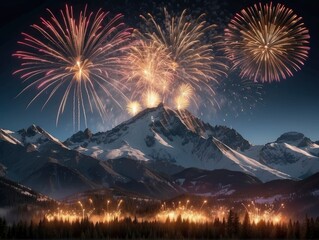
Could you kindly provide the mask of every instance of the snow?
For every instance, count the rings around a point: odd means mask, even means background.
[[[180,178],[182,179],[176,179],[176,182],[181,186],[184,184],[185,180],[185,178]]]
[[[313,197],[314,196],[318,196],[319,198],[319,190],[316,190],[312,192]]]
[[[262,145],[254,145],[252,146],[248,149],[244,151],[240,152],[241,153],[246,156],[256,160],[259,160],[259,156],[260,152],[264,146]]]
[[[155,137],[154,138],[161,144],[166,147],[174,148],[172,147],[174,146],[172,146],[165,141],[160,135],[153,131],[155,135]]]
[[[313,144],[307,147],[304,147],[303,149],[311,154],[315,156],[318,156],[319,158],[319,145],[317,144]]]
[[[214,196],[216,196],[225,195],[223,196],[227,195],[231,195],[236,191],[232,189],[231,190],[225,189],[223,189],[221,190],[213,195]]]
[[[116,159],[123,157],[128,157],[133,159],[146,161],[153,160],[168,161],[187,168],[192,167],[211,170],[218,169],[227,169],[237,171],[241,171],[258,177],[263,181],[267,181],[275,179],[290,178],[290,176],[266,166],[224,145],[217,139],[205,138],[202,136],[208,136],[204,131],[203,122],[189,114],[183,115],[162,106],[157,108],[146,110],[129,120],[121,124],[112,130],[106,132],[93,135],[90,140],[85,140],[81,143],[71,143],[69,147],[77,150],[84,154],[103,160]],[[221,145],[220,149],[215,145]]]
[[[1,135],[0,138],[3,139],[3,140],[8,142],[12,144],[17,144],[17,142],[8,137],[4,135]]]
[[[37,201],[40,202],[44,202],[49,200],[49,198],[45,196],[41,196],[37,198]]]
[[[16,132],[15,132],[8,130],[4,130],[0,129],[0,138],[2,138],[6,141],[10,142],[12,144],[19,144],[24,146],[28,144],[34,145],[36,149],[37,148],[41,145],[42,145],[46,142],[53,142],[63,147],[64,148],[68,149],[65,145],[61,143],[58,139],[54,137],[50,134],[45,131],[41,132],[37,131],[39,127],[33,125],[29,128],[33,128],[36,134],[32,136],[28,136],[24,133],[26,132],[20,133],[20,131]]]
[[[297,179],[306,177],[311,175],[319,171],[319,158],[311,154],[304,149],[299,148],[295,146],[285,143],[271,143],[266,145],[262,151],[260,156],[261,156],[260,160],[264,161],[267,165],[280,171],[284,172]]]
[[[21,194],[29,196],[34,196],[29,192],[25,191],[21,191]]]
[[[196,195],[204,197],[210,197],[223,196],[227,196],[231,195],[236,191],[233,189],[224,188],[219,191],[214,193],[209,192],[203,193],[196,193]]]
[[[9,135],[10,135],[15,132],[12,132],[14,131],[2,129],[2,131]]]
[[[282,144],[288,149],[291,150],[291,151],[296,153],[299,154],[309,157],[313,157],[314,156],[310,154],[304,150],[301,149],[292,145],[285,143]]]
[[[279,194],[266,198],[262,197],[258,198],[255,199],[254,202],[260,204],[271,204],[277,201],[279,201],[283,199],[283,196]]]
[[[275,179],[282,178],[280,179],[290,178],[290,176],[289,175],[268,167],[251,158],[247,157],[244,155],[230,148],[216,139],[213,140],[217,141],[217,145],[222,152],[223,152],[224,156],[236,163],[236,166],[240,168],[239,170],[254,176],[258,177],[260,180],[265,181],[269,181]],[[230,168],[225,168],[228,169]]]
[[[157,160],[170,162],[187,168],[192,167],[209,170],[224,169],[243,172],[257,177],[264,182],[275,179],[292,178],[299,178],[319,171],[319,145],[314,144],[301,148],[291,144],[274,142],[264,146],[260,145],[252,146],[247,150],[241,152],[231,148],[218,139],[210,137],[212,128],[187,112],[181,113],[162,106],[146,110],[109,131],[95,134],[89,139],[85,139],[79,143],[69,142],[67,147],[54,137],[37,126],[30,126],[36,135],[27,137],[20,132],[14,132],[7,130],[1,130],[0,137],[13,144],[34,144],[41,152],[41,147],[48,142],[54,142],[67,149],[73,149],[83,154],[102,160],[125,158],[144,161]],[[225,138],[223,133],[227,128],[221,129],[218,136],[229,143],[233,139]]]
[[[13,132],[9,130],[6,130],[0,129],[0,139],[1,139],[15,145],[18,144],[22,145],[20,141],[17,139],[11,136],[12,133],[13,135]]]
[[[313,143],[305,147],[298,147],[285,142],[278,143],[274,142],[264,145],[266,146],[253,146],[247,150],[243,151],[241,153],[258,161],[262,163],[266,163],[270,167],[278,170],[287,174],[296,179],[306,177],[311,175],[319,171],[319,146]]]
[[[113,149],[109,151],[106,155],[106,159],[115,159],[123,157],[126,157],[137,160],[148,161],[149,159],[145,157],[144,153],[136,149],[134,149],[127,145],[124,145],[118,149]],[[97,155],[97,156],[99,155],[95,152]]]

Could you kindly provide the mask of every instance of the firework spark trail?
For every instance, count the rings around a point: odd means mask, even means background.
[[[221,111],[224,112],[227,116],[231,116],[238,117],[241,112],[249,112],[257,106],[257,105],[262,103],[265,92],[264,88],[262,83],[254,82],[247,78],[238,78],[237,71],[227,75],[229,76],[216,87],[216,97],[221,107]]]
[[[131,101],[133,102],[128,103],[127,107],[127,111],[131,116],[135,116],[137,113],[141,111],[141,107],[140,103],[136,101]]]
[[[65,111],[66,105],[71,95],[73,95],[73,121],[78,123],[79,129],[82,114],[87,127],[87,104],[92,113],[94,106],[103,120],[106,113],[102,98],[98,92],[99,89],[117,104],[121,106],[118,97],[127,101],[129,101],[123,91],[125,87],[122,81],[127,63],[124,53],[128,46],[128,41],[132,32],[131,29],[125,27],[122,21],[123,16],[119,14],[107,22],[105,20],[108,14],[100,10],[95,14],[87,12],[87,8],[80,12],[77,21],[74,15],[73,8],[66,5],[65,10],[60,11],[61,19],[58,18],[48,9],[51,19],[47,20],[41,17],[42,25],[31,25],[35,32],[33,35],[22,32],[25,40],[18,42],[28,50],[22,51],[17,51],[12,55],[22,60],[21,68],[13,73],[18,74],[24,81],[31,81],[18,95],[35,86],[38,92],[28,105],[32,104],[37,98],[47,92],[49,92],[48,97],[43,105],[43,109],[55,94],[62,93],[62,97],[58,107],[56,122],[58,124],[59,117]]]
[[[143,98],[143,104],[148,108],[152,108],[157,106],[161,101],[160,95],[155,91],[151,90],[146,91],[142,96]]]
[[[142,40],[137,40],[132,46],[128,54],[128,60],[130,63],[130,74],[128,78],[128,83],[131,87],[132,91],[132,98],[139,98],[147,91],[156,91],[162,93],[168,92],[168,87],[172,78],[172,74],[169,68],[169,58],[164,47],[158,46],[152,42],[149,43]]]
[[[308,32],[300,18],[290,9],[281,4],[273,5],[272,3],[264,5],[260,3],[246,9],[244,9],[233,18],[225,30],[225,47],[227,56],[233,61],[235,68],[240,68],[240,77],[247,77],[255,81],[267,82],[278,81],[282,78],[293,75],[293,71],[299,71],[304,62],[307,58],[309,49],[309,36]]]
[[[242,203],[242,205],[247,213],[249,214],[249,218],[250,218],[252,222],[257,223],[261,221],[279,223],[277,222],[282,222],[284,219],[284,217],[280,211],[281,209],[285,208],[285,204],[281,203],[277,209],[276,211],[275,206],[276,205],[272,204],[256,205],[253,201],[252,202],[246,205],[247,204]]]
[[[171,70],[175,73],[174,76],[176,81],[184,81],[197,87],[200,82],[218,81],[215,77],[224,73],[221,70],[213,65],[224,65],[220,62],[216,62],[212,48],[212,44],[208,43],[205,43],[205,34],[217,26],[213,25],[208,25],[203,19],[205,15],[203,14],[196,19],[189,21],[185,9],[180,16],[170,16],[167,10],[164,8],[165,22],[163,29],[153,16],[149,14],[147,18],[143,17],[149,26],[149,31],[144,34],[159,46],[165,47],[171,59]]]
[[[184,10],[180,16],[170,16],[166,10],[164,9],[165,21],[163,28],[150,13],[147,17],[141,17],[146,21],[147,25],[146,31],[142,33],[138,32],[137,36],[141,39],[140,47],[133,47],[130,56],[130,62],[133,64],[132,69],[132,79],[137,78],[137,84],[141,86],[143,90],[156,90],[161,96],[163,102],[167,101],[177,107],[185,108],[190,104],[190,100],[198,107],[197,98],[193,97],[186,98],[176,95],[176,89],[183,85],[187,85],[196,94],[205,92],[207,97],[212,98],[215,93],[212,87],[212,82],[217,82],[217,78],[224,74],[225,65],[218,60],[214,55],[211,43],[205,43],[207,32],[214,28],[214,25],[209,25],[203,20],[204,14],[194,20],[188,21],[189,17]],[[140,92],[136,92],[135,96],[141,96]]]
[[[187,108],[190,104],[191,99],[194,103],[196,103],[194,91],[192,87],[188,84],[181,84],[177,90],[177,91],[175,94],[176,96],[174,100],[175,101],[175,105],[178,110],[182,110]]]

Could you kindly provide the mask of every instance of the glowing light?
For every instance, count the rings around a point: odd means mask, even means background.
[[[77,205],[80,206],[81,212],[77,207],[73,206],[73,208],[69,209],[62,209],[58,208],[56,211],[50,211],[44,216],[48,221],[61,220],[65,221],[74,222],[82,219],[87,218],[91,221],[96,222],[108,222],[113,221],[117,219],[120,220],[125,218],[122,212],[121,207],[124,201],[122,200],[118,201],[115,208],[110,209],[110,205],[111,201],[109,200],[107,201],[106,212],[103,208],[103,214],[94,214],[95,210],[94,203],[91,198],[87,200],[89,204],[82,203],[81,201],[77,201]],[[89,208],[86,212],[85,208]]]
[[[159,94],[157,92],[150,90],[146,92],[143,97],[143,104],[148,108],[157,107],[161,100],[160,99],[160,98]]]
[[[131,102],[127,105],[127,109],[128,113],[132,116],[134,116],[139,112],[141,111],[141,106],[139,102],[135,101],[132,102]]]
[[[188,98],[181,96],[176,96],[175,99],[175,105],[176,109],[181,110],[186,109],[190,104],[190,102]]]
[[[279,208],[276,211],[274,204],[266,204],[258,206],[257,205],[253,200],[249,205],[242,204],[249,215],[251,221],[257,223],[261,221],[278,223],[282,221],[284,219],[281,212],[280,211],[283,207],[284,209],[284,203],[280,204]]]
[[[177,95],[174,100],[175,102],[175,107],[179,110],[185,109],[190,105],[190,101],[191,99],[194,100],[193,94],[194,96],[194,91],[192,87],[188,84],[181,84],[178,88],[176,94]]]

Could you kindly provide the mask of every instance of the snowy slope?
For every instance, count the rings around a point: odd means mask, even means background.
[[[278,170],[286,173],[295,178],[300,178],[302,179],[311,175],[319,171],[319,146],[303,135],[304,134],[293,132],[288,132],[280,136],[275,142],[269,143],[263,146],[253,146],[249,149],[242,152],[245,155],[255,159],[262,163],[267,165]]]
[[[0,165],[0,177],[4,177],[6,174],[6,170],[5,165],[4,167],[1,163]]]
[[[262,183],[259,179],[243,173],[241,172],[231,171],[223,169],[208,171],[210,170],[202,170],[194,168],[188,168],[172,176],[175,182],[180,185],[183,189],[189,193],[194,194],[205,196],[212,196],[231,195],[236,192],[246,189],[253,185],[258,185]]]
[[[214,139],[214,141],[218,147],[223,153],[223,158],[225,158],[221,161],[225,162],[227,158],[232,160],[232,161],[237,164],[234,166],[238,167],[237,171],[241,171],[245,173],[250,175],[255,176],[264,181],[268,181],[276,178],[276,177],[273,176],[277,176],[277,178],[288,178],[291,177],[289,175],[274,169],[262,164],[257,161],[242,154],[230,148],[226,145],[216,139]],[[236,172],[236,169],[232,169],[230,170],[235,170]],[[230,169],[225,167],[224,167],[226,169]]]
[[[170,182],[146,167],[140,167],[135,160],[126,159],[121,166],[124,169],[118,168],[119,163],[111,165],[107,162],[82,154],[78,151],[70,149],[61,143],[43,130],[39,131],[39,127],[32,126],[26,130],[15,132],[7,130],[2,130],[3,136],[0,141],[0,175],[4,175],[9,179],[20,182],[40,192],[55,198],[63,198],[69,195],[91,189],[97,189],[105,187],[118,188],[129,191],[134,190],[136,194],[161,198],[176,196],[180,192],[172,186]],[[132,175],[124,174],[126,168]],[[88,134],[87,130],[84,134]],[[131,177],[135,174],[135,178]]]
[[[56,198],[63,198],[70,195],[75,193],[100,187],[95,184],[79,172],[75,170],[64,166],[56,162],[52,161],[47,163],[42,167],[38,170],[34,172],[23,181],[25,184],[38,192],[40,192],[48,196],[53,196]]]
[[[4,174],[8,179],[22,183],[39,191],[54,197],[62,197],[72,193],[95,187],[107,187],[113,185],[117,182],[125,182],[127,179],[114,171],[107,162],[90,157],[68,148],[59,141],[43,130],[39,127],[33,125],[26,130],[22,130],[15,132],[7,130],[1,130],[0,149],[0,175]]]
[[[5,142],[9,142],[9,143],[13,144],[17,145],[15,144],[23,145],[20,141],[11,136],[11,135],[15,133],[13,132],[8,130],[0,129],[0,140]]]
[[[13,207],[11,206],[15,206],[18,204],[34,203],[39,202],[50,202],[53,200],[43,195],[35,192],[29,188],[26,187],[17,183],[4,178],[0,177],[0,207],[8,206]]]
[[[138,161],[130,159],[124,158],[119,159],[111,160],[108,161],[114,170],[123,176],[129,179],[130,181],[124,184],[118,184],[119,188],[120,187],[124,186],[125,189],[135,193],[139,193],[144,195],[163,199],[181,194],[181,190],[178,186],[171,182],[169,177],[165,177],[158,173],[152,170],[148,166],[148,162],[142,161]]]
[[[216,144],[217,140],[214,135],[218,136],[228,142],[231,142],[231,136],[236,136],[234,147],[244,149],[251,145],[233,130],[224,127],[225,136],[222,133],[223,129],[219,127],[217,129],[199,120],[186,111],[177,112],[160,104],[157,108],[147,109],[140,113],[136,116],[113,129],[107,132],[94,134],[88,137],[78,138],[73,136],[64,143],[71,149],[75,149],[84,154],[89,155],[102,160],[115,159],[125,157],[133,159],[146,161],[153,160],[167,161],[185,167],[195,167],[203,169],[225,169],[244,172],[258,177],[264,181],[280,178],[289,178],[289,176],[280,172],[265,166],[254,160],[246,157],[238,153],[229,146],[227,146],[227,151],[221,150],[220,144]],[[79,132],[78,136],[83,135]]]
[[[0,130],[0,135],[1,137],[1,133],[6,133],[8,138],[10,138],[11,142],[13,143],[20,144],[24,146],[31,146],[36,150],[42,150],[45,146],[54,144],[66,148],[60,141],[51,135],[40,127],[35,125],[31,125],[30,127],[26,129],[22,129],[16,132],[14,132],[7,130]]]

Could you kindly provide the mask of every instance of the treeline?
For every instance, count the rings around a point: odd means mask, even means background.
[[[49,222],[45,219],[36,224],[32,221],[28,223],[23,221],[8,226],[5,219],[0,219],[0,238],[3,239],[61,239],[71,238],[94,239],[100,238],[119,239],[140,239],[144,238],[157,239],[191,239],[228,238],[279,239],[319,239],[319,218],[310,218],[306,217],[304,221],[290,221],[287,223],[276,223],[260,221],[256,224],[250,222],[248,214],[246,214],[244,220],[240,222],[237,214],[231,211],[226,219],[220,220],[216,218],[213,222],[201,223],[193,223],[189,221],[184,221],[180,216],[176,221],[172,222],[168,219],[165,223],[157,222],[139,221],[136,219],[127,218],[123,220],[117,220],[107,223],[92,223],[88,219],[72,222],[59,221],[57,220]]]

